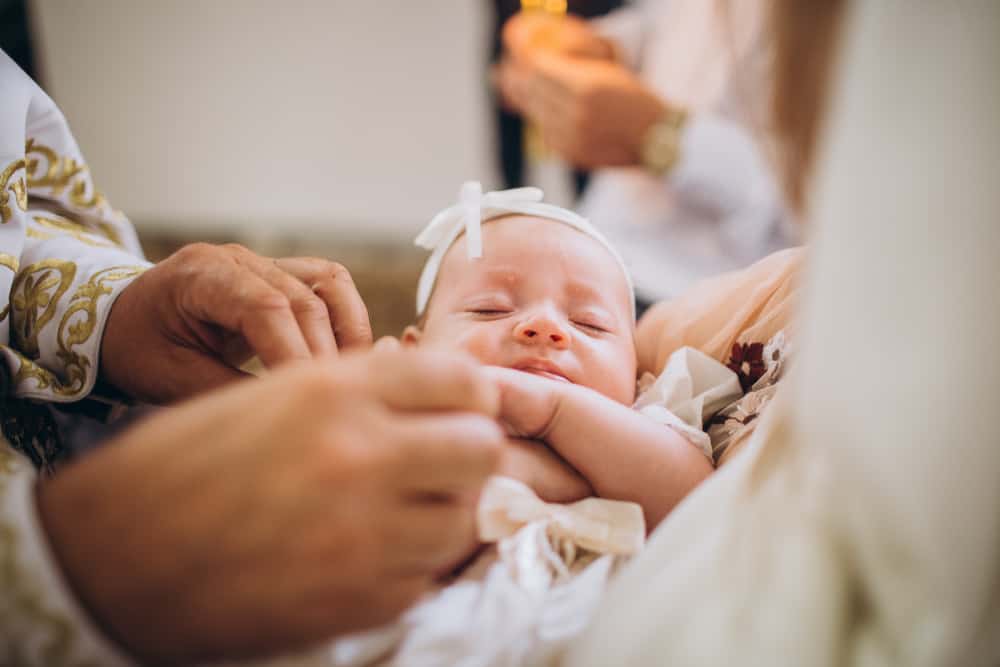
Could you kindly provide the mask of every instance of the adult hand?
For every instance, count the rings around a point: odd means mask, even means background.
[[[669,106],[632,73],[621,65],[600,60],[573,58],[538,50],[527,57],[513,60],[503,67],[498,74],[498,82],[505,98],[537,125],[547,146],[568,161],[580,168],[638,165],[642,141],[650,127],[666,113]]]
[[[492,71],[492,80],[502,104],[512,112],[524,113],[520,98],[510,90],[519,73],[516,62],[529,59],[536,52],[542,50],[566,56],[607,60],[616,60],[616,50],[613,43],[596,32],[588,22],[572,15],[557,18],[533,12],[519,12],[506,21],[502,30],[503,55]]]
[[[556,18],[549,15],[532,12],[519,12],[507,20],[502,29],[502,40],[505,53],[513,58],[522,59],[540,50],[544,50],[567,56],[608,60],[614,60],[616,56],[615,44],[594,30],[590,23],[574,15],[569,14]]]
[[[145,272],[120,294],[109,315],[102,342],[100,368],[102,378],[134,398],[153,403],[169,402],[244,377],[236,367],[254,353],[269,367],[293,360],[336,355],[338,348],[369,346],[372,338],[367,312],[346,268],[319,258],[264,258],[238,245],[192,244]]]
[[[39,486],[39,511],[54,551],[71,586],[102,628],[145,664],[198,662],[258,656],[297,648],[343,633],[387,622],[433,586],[435,574],[450,569],[475,541],[474,507],[483,482],[495,470],[504,438],[494,419],[499,405],[496,387],[473,361],[425,351],[399,350],[346,355],[340,359],[294,365],[163,412]]]

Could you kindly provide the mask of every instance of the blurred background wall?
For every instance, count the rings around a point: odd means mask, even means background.
[[[309,234],[315,236],[409,237],[432,213],[454,198],[461,179],[476,177],[493,183],[484,77],[489,6],[470,0],[383,1],[379,0],[31,0],[39,69],[44,85],[66,113],[93,170],[110,199],[146,231]]]
[[[36,76],[66,114],[100,187],[136,224],[149,255],[156,260],[189,240],[238,241],[268,255],[307,254],[336,258],[353,271],[379,333],[395,332],[412,314],[412,293],[422,254],[409,246],[412,237],[434,212],[453,201],[462,179],[479,178],[488,186],[496,185],[489,100],[484,74],[491,40],[491,6],[474,0],[170,0],[29,0],[27,4],[34,46]]]
[[[348,266],[367,303],[376,334],[397,333],[412,318],[415,283],[425,254],[412,247],[412,237],[434,213],[455,200],[461,181],[476,178],[488,188],[501,186],[497,114],[486,74],[501,20],[519,8],[516,0],[0,0],[0,45],[27,69],[64,110],[99,187],[136,224],[148,256],[155,261],[190,241],[240,242],[265,255],[323,255]],[[572,190],[568,172],[558,164],[522,176],[546,189],[548,200],[569,204]],[[590,15],[621,3],[614,0],[579,0],[569,8]],[[517,127],[503,135],[503,161],[520,160]]]

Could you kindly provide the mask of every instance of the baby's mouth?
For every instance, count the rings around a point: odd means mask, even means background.
[[[521,363],[514,366],[515,370],[530,373],[558,381],[572,383],[555,364],[542,360]]]

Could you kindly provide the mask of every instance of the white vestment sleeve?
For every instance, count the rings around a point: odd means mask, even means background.
[[[132,664],[95,627],[69,591],[51,551],[37,513],[35,501],[35,473],[30,463],[14,451],[0,437],[0,560],[3,566],[0,570],[0,663],[22,667],[53,667],[95,665],[114,667]]]
[[[125,216],[113,208],[97,188],[64,116],[49,97],[4,54],[0,51],[0,86],[4,96],[0,111],[0,295],[0,363],[6,363],[11,376],[14,396],[50,402],[78,401],[89,394],[98,376],[101,339],[110,309],[120,292],[151,264],[144,259],[133,227]]]
[[[687,201],[722,221],[718,242],[724,245],[729,256],[740,257],[748,264],[768,253],[771,248],[796,245],[801,242],[799,226],[794,222],[784,206],[779,186],[758,140],[743,123],[720,114],[705,112],[692,115],[682,131],[680,158],[674,169],[664,176],[665,185]]]

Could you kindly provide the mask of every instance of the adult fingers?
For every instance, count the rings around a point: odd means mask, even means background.
[[[469,358],[449,353],[427,350],[399,349],[395,350],[378,350],[372,354],[366,372],[376,395],[392,409],[407,411],[447,410],[476,412],[495,417],[499,408],[499,393],[494,383],[483,372],[482,367]]]
[[[172,355],[171,361],[181,368],[185,368],[185,373],[162,373],[161,380],[169,388],[164,397],[168,402],[184,398],[220,387],[227,386],[236,381],[252,377],[252,374],[243,371],[219,361],[213,356],[196,349],[181,348]]]
[[[520,56],[529,53],[535,47],[537,40],[537,33],[541,30],[545,23],[528,13],[518,13],[507,20],[501,30],[501,37],[504,50],[511,54]]]
[[[388,532],[386,541],[397,546],[392,551],[395,561],[387,565],[391,572],[401,574],[437,574],[445,567],[452,565],[469,554],[478,544],[475,509],[474,503],[444,502],[423,502],[408,504],[398,509],[382,528]]]
[[[292,630],[300,636],[299,645],[317,642],[336,634],[365,630],[390,623],[434,587],[434,583],[427,573],[394,576],[388,571],[377,581],[352,582],[351,587],[346,590],[343,580],[345,575],[341,567],[327,567],[323,577],[305,598],[293,600],[290,608],[295,610],[295,623]]]
[[[498,93],[501,102],[510,112],[523,113],[526,108],[526,97],[527,83],[531,74],[524,67],[517,64],[509,58],[505,58],[495,65],[491,71],[493,84]]]
[[[289,272],[280,264],[280,260],[261,257],[248,252],[237,260],[285,296],[310,351],[313,356],[331,356],[337,353],[337,345],[327,306],[321,298],[301,280]]]
[[[506,437],[499,425],[492,418],[471,414],[444,414],[425,416],[399,416],[394,421],[387,436],[398,448],[387,473],[402,496],[415,498],[442,498],[475,497],[488,476],[497,469]]]
[[[501,409],[502,415],[511,403],[535,403],[543,399],[552,389],[551,380],[517,370],[498,366],[485,366],[482,373],[488,381],[494,383],[500,393]]]
[[[292,311],[288,297],[232,257],[232,252],[206,245],[206,249],[192,248],[178,259],[178,263],[189,263],[195,266],[194,275],[188,273],[180,286],[179,308],[199,321],[213,324],[243,336],[249,345],[268,366],[295,359],[310,358],[309,348]]]
[[[277,266],[295,277],[306,285],[325,303],[338,347],[342,349],[354,347],[366,347],[372,344],[373,337],[368,312],[348,270],[340,264],[319,258],[281,258],[276,261]]]
[[[373,350],[380,351],[395,351],[401,349],[401,344],[398,338],[391,336],[383,336],[374,343]]]

